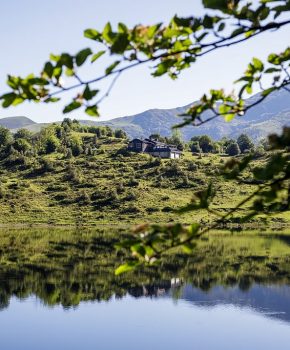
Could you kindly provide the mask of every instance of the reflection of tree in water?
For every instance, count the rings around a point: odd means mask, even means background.
[[[168,293],[172,286],[172,278],[179,277],[181,281],[188,283],[204,291],[208,291],[215,285],[230,286],[239,286],[240,290],[247,291],[253,283],[290,283],[290,267],[288,262],[290,255],[289,247],[278,256],[270,253],[274,242],[272,238],[270,245],[267,238],[251,238],[250,243],[245,237],[237,238],[233,241],[227,238],[204,241],[200,243],[194,256],[188,256],[180,253],[166,256],[159,266],[149,267],[116,277],[114,271],[121,261],[127,259],[123,252],[116,252],[112,246],[121,238],[116,235],[90,233],[80,234],[66,234],[65,238],[60,234],[49,233],[45,243],[43,234],[26,234],[19,235],[20,242],[14,237],[12,246],[9,234],[1,238],[0,248],[2,263],[0,269],[0,308],[3,309],[9,306],[9,301],[12,296],[22,299],[32,295],[37,296],[46,306],[61,305],[66,308],[75,307],[82,301],[99,301],[108,300],[113,297],[122,298],[127,295],[135,297],[154,297]],[[174,285],[172,296],[179,299],[182,290]],[[37,254],[32,255],[36,250]]]

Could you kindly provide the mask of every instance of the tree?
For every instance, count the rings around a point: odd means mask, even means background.
[[[156,134],[151,134],[149,137],[150,140],[156,140],[162,142],[166,142],[166,141],[165,137],[162,136],[158,133],[154,133]]]
[[[73,155],[71,148],[68,148],[66,154],[66,159],[70,159],[74,156]]]
[[[240,154],[241,152],[241,151],[237,142],[236,141],[232,141],[227,147],[226,150],[226,154],[230,155],[231,156],[235,156]]]
[[[254,148],[254,144],[248,135],[244,134],[242,134],[238,137],[237,142],[238,143],[241,153],[243,153],[247,150],[250,151]]]
[[[207,135],[201,135],[198,140],[200,147],[204,153],[209,153],[213,152],[214,148],[214,141]]]
[[[121,129],[116,129],[114,133],[116,138],[125,139],[127,138],[127,136],[125,132]]]
[[[31,144],[29,143],[27,139],[23,138],[17,138],[14,142],[13,144],[14,148],[15,149],[20,152],[24,154],[25,153],[32,148]]]
[[[59,140],[56,136],[52,135],[49,135],[44,141],[44,145],[45,153],[50,154],[48,153],[52,153],[56,151],[60,145],[60,141]]]
[[[32,133],[32,132],[27,129],[23,128],[19,129],[18,129],[16,133],[14,135],[14,139],[24,139],[29,140],[31,139],[33,134]]]
[[[1,126],[0,127],[0,147],[4,147],[8,145],[12,141],[12,137],[10,131],[8,129]]]
[[[201,149],[198,141],[193,141],[191,144],[191,152],[196,153],[201,153],[202,150]]]
[[[167,139],[167,142],[176,146],[177,148],[178,149],[182,151],[184,148],[184,143],[181,132],[177,129],[173,129],[171,137]]]
[[[121,22],[115,30],[108,22],[102,31],[90,28],[84,31],[85,37],[93,41],[96,52],[87,47],[74,54],[63,53],[51,56],[38,76],[30,75],[25,78],[9,75],[8,80],[9,91],[0,96],[4,108],[27,101],[50,103],[57,102],[63,93],[69,91],[76,91],[75,96],[62,110],[65,114],[82,107],[89,116],[99,116],[98,105],[107,97],[120,75],[128,70],[141,65],[151,63],[153,77],[158,77],[166,74],[173,79],[177,79],[181,72],[211,52],[247,41],[268,31],[277,30],[290,24],[290,19],[286,16],[290,10],[290,0],[259,0],[255,1],[235,0],[202,0],[204,7],[210,11],[200,18],[192,16],[184,18],[176,16],[166,25],[159,23],[150,26],[140,25],[129,28]],[[214,89],[202,96],[199,101],[190,107],[184,115],[179,127],[191,124],[197,126],[221,117],[230,122],[237,114],[241,116],[250,109],[260,103],[276,90],[283,89],[289,92],[290,76],[290,47],[286,47],[281,53],[270,53],[265,62],[254,56],[246,69],[244,75],[237,80],[237,94],[227,93],[222,89]],[[152,262],[170,247],[182,246],[187,252],[193,249],[193,241],[209,230],[194,223],[188,227],[178,224],[163,227],[156,225],[139,228],[140,237],[128,243],[128,247],[134,252],[134,256],[143,261]],[[290,173],[289,158],[282,151],[269,157],[261,172],[255,172],[256,179],[265,182],[247,200],[256,198],[252,208],[254,213],[260,209],[270,207],[269,198],[276,198],[279,190],[285,187],[285,194],[289,192],[289,183]],[[89,61],[96,65],[102,57],[108,57],[107,52],[111,59],[103,74],[84,79],[79,75],[79,68]],[[204,191],[199,191],[196,195],[196,201],[191,203],[185,210],[209,209],[213,191],[210,184]],[[283,150],[290,146],[290,128],[284,128],[282,135],[270,135],[269,139],[270,149]],[[247,166],[251,158],[246,156],[243,160],[230,162],[227,166],[227,170],[237,177]],[[261,92],[258,98],[246,104],[245,99],[256,87],[260,87]],[[100,82],[105,79],[112,79],[108,89],[100,96]],[[140,263],[137,261],[121,267],[116,273],[127,271]],[[290,196],[286,194],[283,207],[290,208]],[[217,218],[217,222],[226,219],[234,213],[231,211],[221,218]],[[65,75],[66,86],[61,85]],[[157,245],[160,241],[164,242],[163,246]],[[169,238],[174,236],[174,243]]]
[[[82,141],[80,137],[76,135],[71,135],[68,141],[68,144],[72,151],[73,156],[77,156],[81,154],[83,151],[83,147]]]

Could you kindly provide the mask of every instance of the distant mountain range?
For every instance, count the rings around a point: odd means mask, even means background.
[[[252,108],[242,117],[236,117],[233,121],[228,123],[223,120],[223,118],[219,118],[198,127],[188,126],[181,129],[184,139],[189,141],[191,137],[198,135],[206,134],[215,139],[219,139],[225,136],[236,138],[240,133],[246,133],[254,139],[258,140],[274,132],[280,132],[284,125],[290,125],[290,93],[284,90],[282,90],[272,94],[260,104]],[[169,136],[172,132],[172,126],[180,123],[182,119],[178,116],[186,111],[190,105],[172,109],[152,109],[135,115],[118,118],[105,121],[79,120],[83,125],[108,125],[114,129],[121,128],[127,133],[129,137],[147,137],[153,133],[159,133],[164,136]],[[32,131],[37,132],[48,123],[36,123],[28,118],[24,117],[11,117],[0,119],[0,125],[4,126],[12,130],[24,127]],[[260,95],[255,95],[247,101],[251,103],[258,99]]]

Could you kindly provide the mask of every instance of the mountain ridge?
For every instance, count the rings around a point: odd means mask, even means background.
[[[279,133],[284,125],[290,125],[290,94],[285,90],[281,90],[271,94],[263,102],[252,108],[243,117],[237,117],[229,123],[225,122],[223,118],[218,118],[210,122],[197,127],[189,126],[180,129],[184,139],[188,141],[194,136],[205,134],[217,140],[224,136],[236,138],[240,133],[245,133],[257,141],[265,137],[270,133]],[[179,124],[182,119],[178,116],[186,111],[191,104],[186,106],[169,109],[160,109],[154,108],[134,115],[119,117],[105,121],[79,120],[83,125],[102,126],[108,126],[114,129],[123,129],[130,138],[139,137],[147,137],[151,134],[155,133],[159,133],[164,136],[170,136],[172,132],[172,126]],[[14,117],[13,128],[8,120],[13,118],[8,118],[0,119],[0,125],[7,127],[13,131],[18,128],[23,127],[27,128],[32,131],[38,131],[48,123],[36,123],[26,117]],[[15,122],[17,118],[26,118],[26,122],[22,120],[21,126],[15,126]],[[258,94],[248,99],[248,103],[255,102],[260,95]],[[32,121],[29,126],[28,120]],[[204,115],[209,117],[209,114]]]

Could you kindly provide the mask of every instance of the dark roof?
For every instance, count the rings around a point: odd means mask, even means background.
[[[160,152],[169,151],[182,154],[181,153],[183,152],[176,148],[176,145],[169,145],[159,141],[148,139],[149,138],[143,139],[136,138],[132,140],[129,142],[137,141],[145,143],[149,145],[152,145],[153,147],[150,152],[155,152],[153,151]]]

